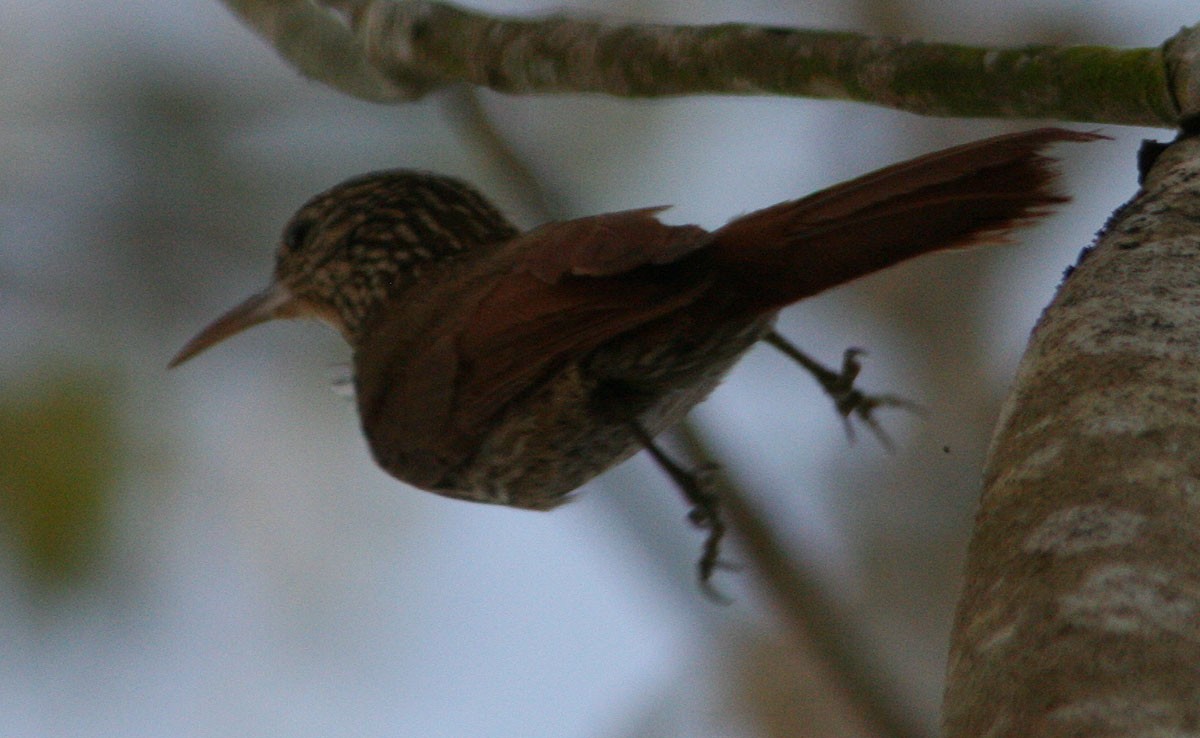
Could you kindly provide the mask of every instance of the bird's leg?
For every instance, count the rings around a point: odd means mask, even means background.
[[[694,526],[708,531],[702,555],[697,565],[699,578],[702,584],[707,586],[713,572],[720,564],[719,558],[720,544],[726,529],[720,513],[719,499],[709,477],[716,467],[705,465],[693,470],[688,470],[674,460],[657,445],[649,433],[636,421],[630,421],[630,427],[635,436],[659,466],[678,487],[691,508],[687,517]]]
[[[773,329],[764,337],[765,341],[795,361],[812,375],[835,404],[835,408],[844,421],[847,435],[852,442],[855,434],[850,416],[857,416],[872,432],[886,449],[893,450],[893,443],[873,415],[875,409],[881,407],[900,407],[916,412],[920,411],[919,406],[898,396],[887,394],[874,395],[865,393],[853,385],[861,369],[859,357],[866,352],[858,348],[849,348],[844,352],[841,370],[835,371],[814,360]]]

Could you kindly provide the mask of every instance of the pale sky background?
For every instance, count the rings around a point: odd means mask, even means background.
[[[474,181],[525,226],[535,222],[509,177],[449,116],[444,94],[396,108],[359,102],[299,78],[215,0],[2,4],[0,65],[0,409],[34,396],[63,371],[99,378],[115,411],[106,540],[93,566],[66,584],[46,585],[26,571],[16,523],[0,522],[0,736],[367,736],[555,738],[767,736],[741,701],[754,672],[773,673],[787,637],[747,573],[721,573],[718,584],[734,602],[714,606],[692,579],[703,536],[686,526],[677,493],[641,456],[589,485],[567,507],[542,515],[447,500],[405,488],[371,464],[350,402],[329,390],[349,354],[337,335],[315,324],[281,323],[256,329],[169,373],[164,364],[197,328],[266,282],[279,227],[306,197],[358,172],[395,166],[438,170]],[[925,418],[883,413],[898,450],[890,456],[865,433],[851,446],[829,403],[800,370],[760,347],[696,415],[720,456],[813,573],[834,588],[916,725],[935,726],[947,635],[988,432],[1029,331],[1062,274],[1116,205],[1133,194],[1136,142],[1167,132],[1106,126],[1115,142],[1059,149],[1075,204],[1009,248],[933,257],[807,302],[784,315],[783,332],[830,364],[851,344],[869,348],[863,386],[910,397],[926,407]],[[514,97],[485,93],[482,102],[500,130],[571,216],[674,202],[666,220],[708,225],[917,154],[1035,122],[935,121],[843,102],[721,98],[636,102],[572,96]],[[916,2],[880,11],[866,2],[678,2],[571,5],[628,19],[696,23],[733,21],[877,31],[993,45],[1048,41],[1152,47],[1199,18],[1194,3],[1143,1]],[[520,13],[562,6],[509,0],[485,7]]]

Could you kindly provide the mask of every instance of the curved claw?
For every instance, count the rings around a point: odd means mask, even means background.
[[[719,468],[714,464],[708,463],[691,470],[686,469],[667,455],[641,425],[635,421],[630,423],[630,428],[648,453],[677,486],[690,507],[686,517],[693,526],[708,531],[701,556],[697,563],[698,577],[706,593],[716,601],[728,601],[709,584],[713,573],[717,568],[730,568],[720,560],[720,545],[726,530],[720,511],[720,501],[711,478]]]
[[[844,353],[840,371],[831,370],[810,357],[775,331],[771,331],[763,339],[798,363],[815,378],[827,395],[833,400],[837,412],[842,417],[849,442],[854,443],[855,437],[852,416],[856,417],[866,425],[888,452],[894,452],[894,444],[873,415],[874,410],[881,407],[898,407],[922,415],[922,410],[919,405],[903,398],[889,394],[874,395],[865,393],[853,385],[863,366],[859,358],[867,353],[864,349],[856,347],[847,348]]]

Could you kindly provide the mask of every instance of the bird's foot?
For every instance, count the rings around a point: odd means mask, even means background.
[[[888,394],[868,394],[857,388],[854,383],[862,367],[859,357],[865,355],[865,350],[858,348],[849,348],[844,352],[841,369],[836,372],[810,357],[774,330],[765,335],[765,340],[797,363],[814,377],[828,396],[833,400],[836,410],[843,420],[848,438],[852,442],[856,439],[851,416],[856,417],[866,425],[887,450],[893,451],[894,445],[875,417],[874,412],[879,407],[898,407],[920,414],[920,406],[899,396]]]
[[[690,507],[687,518],[692,525],[708,532],[700,559],[697,564],[698,578],[707,595],[718,601],[728,601],[711,584],[711,577],[717,568],[736,568],[720,559],[720,548],[726,529],[720,510],[720,501],[713,478],[718,466],[709,463],[692,470],[687,469],[673,459],[657,445],[652,437],[639,424],[633,423],[634,432],[646,450],[677,487]]]

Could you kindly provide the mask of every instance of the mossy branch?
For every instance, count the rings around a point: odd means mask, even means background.
[[[992,48],[732,23],[706,26],[618,24],[560,16],[523,19],[487,15],[444,3],[414,0],[222,0],[304,74],[360,98],[383,102],[411,101],[440,86],[463,82],[513,94],[587,92],[626,97],[653,97],[708,94],[797,96],[865,102],[932,116],[1024,118],[1172,127],[1183,116],[1200,112],[1197,27],[1183,30],[1160,48],[1117,49],[1099,46]]]

